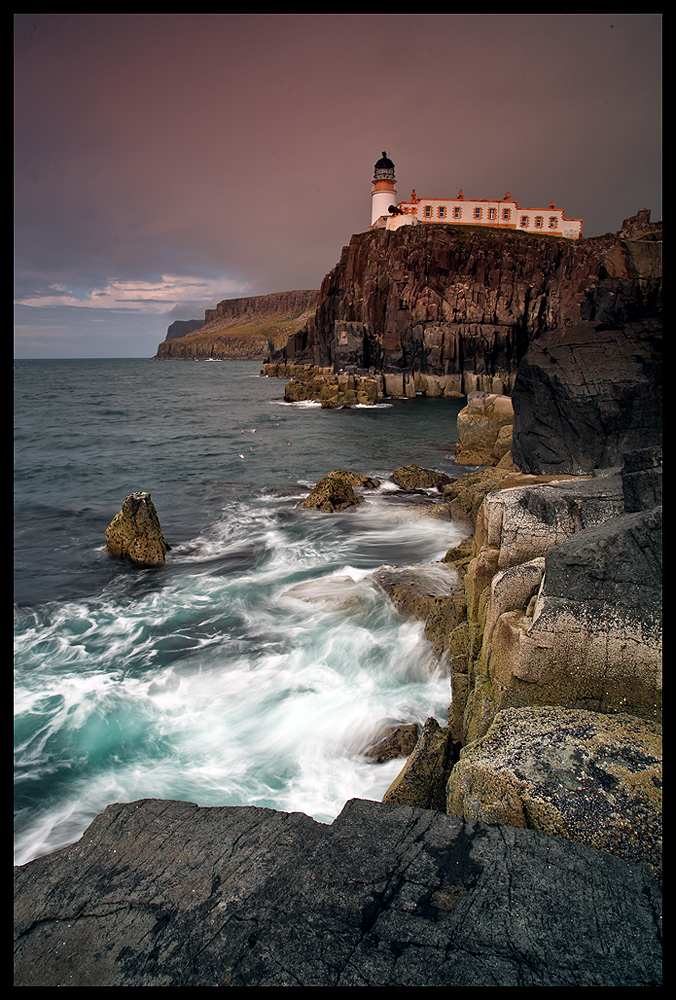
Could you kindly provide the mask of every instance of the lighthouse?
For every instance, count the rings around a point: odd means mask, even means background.
[[[389,206],[397,204],[396,180],[394,164],[387,156],[384,150],[381,157],[375,164],[372,185],[372,199],[371,226],[375,223],[378,218],[389,215]]]

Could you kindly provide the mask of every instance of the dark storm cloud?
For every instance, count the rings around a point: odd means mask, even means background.
[[[645,206],[661,218],[661,17],[650,15],[37,15],[16,17],[15,94],[16,281],[18,345],[30,330],[49,342],[50,322],[60,307],[87,316],[107,310],[106,330],[149,329],[139,353],[152,354],[172,317],[198,317],[222,297],[318,286],[351,236],[370,222],[370,182],[374,161],[386,148],[396,164],[400,199],[414,187],[422,195],[502,196],[507,189],[523,205],[557,204],[571,217],[583,217],[585,236],[618,229],[623,218]]]

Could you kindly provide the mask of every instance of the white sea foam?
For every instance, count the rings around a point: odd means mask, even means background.
[[[108,803],[146,797],[180,798],[203,805],[254,804],[306,812],[327,823],[350,797],[380,798],[403,763],[371,764],[361,752],[385,725],[447,716],[449,679],[435,672],[421,624],[402,620],[372,574],[380,567],[435,562],[466,533],[448,519],[429,517],[399,496],[389,472],[416,459],[434,464],[442,431],[429,423],[429,413],[454,415],[453,407],[422,408],[416,424],[416,401],[402,409],[320,412],[318,403],[287,404],[270,396],[278,391],[273,379],[251,380],[243,400],[242,379],[252,374],[245,366],[59,365],[32,368],[19,388],[17,492],[21,597],[15,611],[15,673],[16,857],[18,864],[72,842]],[[164,567],[147,570],[112,561],[104,550],[103,532],[126,494],[140,485],[151,492],[171,547]],[[319,478],[336,468],[354,469],[382,480],[357,508],[328,516],[298,506]],[[146,419],[142,435],[134,418],[138,396],[143,393]]]

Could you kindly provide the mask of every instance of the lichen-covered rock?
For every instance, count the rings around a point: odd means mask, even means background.
[[[319,370],[312,366],[305,373],[299,370],[299,366],[287,366],[294,369],[296,373],[285,387],[284,398],[288,403],[309,400],[319,401],[323,408],[351,407],[358,405],[373,405],[383,400],[385,390],[382,376],[375,378],[365,375],[341,374]],[[265,366],[269,371],[274,366]]]
[[[442,487],[441,492],[444,498],[449,501],[451,516],[456,521],[475,527],[479,510],[486,495],[496,489],[505,473],[501,470],[494,468],[485,468],[456,477]]]
[[[470,686],[463,722],[463,736],[468,743],[484,735],[495,713],[502,709],[530,705],[557,705],[608,712],[628,711],[645,718],[662,720],[661,507],[647,511],[618,515],[581,529],[547,546],[545,555],[515,565],[499,566],[500,548],[481,548],[484,564],[477,558],[470,563],[467,574],[468,616],[483,623],[483,641],[480,655],[472,665]],[[535,553],[543,540],[536,536]]]
[[[382,566],[372,574],[372,578],[388,595],[404,618],[425,620],[441,596],[451,596],[458,585],[458,576],[452,564],[418,564],[401,567],[391,566]]]
[[[347,482],[354,488],[367,489],[377,489],[381,482],[376,478],[345,470],[336,470],[328,475],[338,477]]]
[[[515,709],[498,713],[486,735],[463,749],[447,784],[447,810],[450,815],[487,822],[529,828],[610,852],[626,860],[647,862],[657,876],[662,872],[662,752],[661,725],[626,714],[605,715],[595,712],[549,707]]]
[[[457,546],[454,546],[448,550],[441,561],[452,564],[461,576],[464,576],[468,564],[475,554],[474,545],[474,536],[466,536]]]
[[[118,557],[126,557],[136,563],[144,565],[163,565],[169,547],[165,541],[156,510],[149,493],[136,491],[125,498],[121,510],[110,524],[105,533],[107,552]]]
[[[621,479],[618,475],[592,479],[563,479],[547,484],[535,484],[526,488],[501,489],[491,493],[480,507],[477,517],[475,537],[477,553],[484,549],[497,550],[497,567],[502,568],[528,561],[537,556],[544,555],[550,546],[579,531],[624,513],[624,499]]]
[[[471,521],[471,507],[481,499],[474,538],[461,550],[450,550],[446,557],[464,576],[467,618],[448,634],[445,657],[451,665],[452,704],[448,719],[455,739],[467,742],[483,736],[497,711],[514,706],[553,704],[610,711],[632,711],[643,717],[661,718],[661,507],[625,515],[627,481],[636,479],[634,472],[597,477],[510,474],[499,478],[498,470],[488,469],[459,478],[442,491],[452,505],[463,484],[469,495],[467,521]],[[651,454],[636,457],[631,468],[641,466],[641,496],[646,503],[661,492],[659,477],[661,463]],[[637,486],[630,491],[634,505],[641,507]],[[545,556],[549,570],[542,578]]]

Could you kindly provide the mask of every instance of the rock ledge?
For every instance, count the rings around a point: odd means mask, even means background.
[[[644,867],[628,864],[607,854],[533,831],[466,821],[428,810],[351,799],[330,827],[299,813],[288,814],[252,807],[201,808],[186,802],[147,800],[109,806],[91,825],[77,844],[16,869],[15,940],[15,986],[661,986],[661,890]]]

